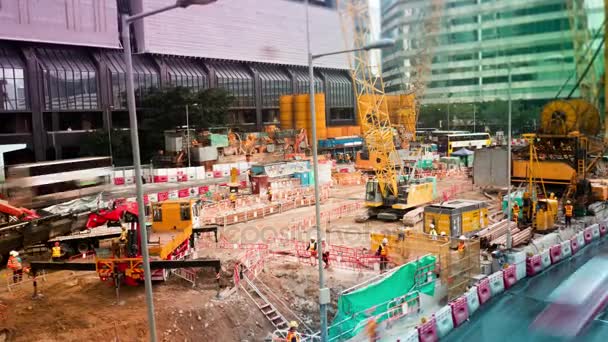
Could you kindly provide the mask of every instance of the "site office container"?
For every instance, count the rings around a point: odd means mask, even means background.
[[[424,232],[428,234],[431,230],[430,225],[433,223],[438,234],[445,232],[449,237],[457,238],[462,235],[469,236],[482,229],[488,225],[488,211],[486,203],[482,201],[456,199],[438,204],[427,205],[424,210]]]

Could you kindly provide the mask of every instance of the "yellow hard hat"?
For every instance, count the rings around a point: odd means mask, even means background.
[[[296,321],[292,321],[289,323],[289,327],[292,328],[298,328],[298,323]]]

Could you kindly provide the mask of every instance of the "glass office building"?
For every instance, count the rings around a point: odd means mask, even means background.
[[[581,71],[594,53],[602,37],[604,15],[603,0],[381,0],[382,34],[397,40],[396,46],[383,52],[383,75],[387,91],[394,92],[412,89],[412,85],[425,66],[420,64],[433,60],[426,75],[426,88],[422,102],[428,104],[455,103],[474,103],[507,99],[509,89],[508,76],[510,70],[512,98],[516,100],[541,100],[567,96],[573,88]],[[603,50],[598,56],[584,81],[598,94],[598,86],[603,70]],[[575,90],[573,96],[581,96],[579,89]]]

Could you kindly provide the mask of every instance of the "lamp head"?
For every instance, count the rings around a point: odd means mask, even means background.
[[[364,50],[379,49],[390,47],[391,47],[395,45],[395,40],[386,38],[381,38],[381,39],[373,41],[363,47]]]
[[[176,5],[179,7],[185,8],[191,5],[207,5],[217,1],[218,0],[176,0]]]

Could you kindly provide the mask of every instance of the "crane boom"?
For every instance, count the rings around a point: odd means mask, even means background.
[[[398,193],[397,174],[395,162],[393,158],[396,154],[391,124],[385,99],[384,84],[379,70],[374,70],[375,66],[371,65],[370,54],[368,50],[361,50],[353,53],[349,61],[354,90],[357,100],[357,108],[359,124],[370,155],[376,157],[371,161],[383,198],[390,193],[396,197]],[[361,49],[371,40],[370,27],[371,29],[368,0],[346,0],[339,3],[339,10],[344,37],[353,37],[352,46],[346,48]]]

